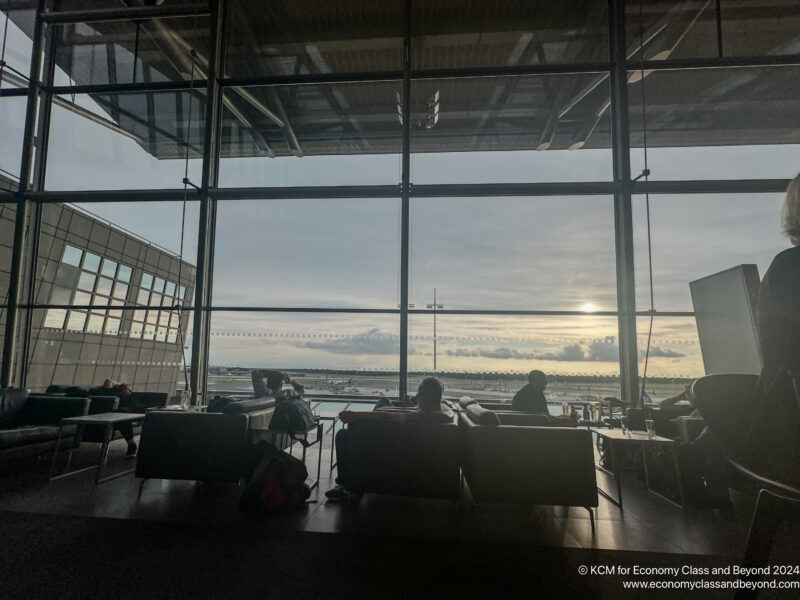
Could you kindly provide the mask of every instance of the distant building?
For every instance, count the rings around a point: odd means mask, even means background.
[[[195,267],[169,252],[68,205],[43,204],[36,287],[36,304],[143,306],[141,310],[47,308],[33,310],[29,343],[18,347],[27,357],[23,367],[26,371],[25,386],[33,391],[42,391],[50,384],[99,385],[106,377],[131,384],[135,390],[175,393],[182,363],[181,338],[185,338],[190,321],[188,312],[180,318],[176,306],[185,300],[191,305]],[[0,303],[6,304],[16,207],[12,204],[0,204]],[[0,326],[5,334],[5,312],[0,316]]]

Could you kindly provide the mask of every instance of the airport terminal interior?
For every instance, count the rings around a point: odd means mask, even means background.
[[[0,0],[0,598],[293,598],[678,597],[693,589],[713,598],[784,598],[800,595],[800,447],[800,363],[768,351],[763,300],[781,292],[776,266],[800,240],[800,0]],[[797,308],[784,329],[772,322],[772,336],[787,338],[786,355],[798,351]]]

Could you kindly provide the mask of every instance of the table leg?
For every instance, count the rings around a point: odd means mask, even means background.
[[[337,422],[337,417],[334,417],[332,423],[332,431],[331,429],[332,437],[331,447],[330,466],[331,472],[337,463],[334,461],[335,453],[335,439],[336,431],[335,426]]]
[[[621,511],[623,509],[623,505],[621,485],[620,469],[619,460],[617,456],[615,456],[614,449],[613,451],[614,446],[613,442],[610,442],[609,447],[610,452],[617,486],[618,497],[618,505]]]
[[[50,478],[52,478],[54,473],[57,455],[60,444],[61,439],[63,430],[63,425],[60,425],[55,446],[54,450],[53,457],[51,464],[50,474]]]
[[[679,504],[670,498],[653,489],[650,484],[649,471],[648,466],[646,449],[645,444],[641,445],[645,475],[646,488],[649,493],[681,509],[685,509],[685,503],[683,493],[682,483],[680,479],[680,474],[678,466],[677,457],[674,444],[671,443],[678,488],[681,503]]]
[[[95,485],[99,484],[102,477],[102,473],[106,464],[110,439],[113,434],[113,425],[109,424],[106,428],[104,436],[104,440],[101,446],[98,464],[98,468],[95,479]]]
[[[321,467],[322,451],[324,435],[324,425],[320,422],[318,426],[317,437],[319,442],[318,453],[318,462],[317,481],[321,480],[320,479],[321,473]]]
[[[676,476],[681,508],[685,510],[686,504],[679,463],[678,459],[677,452],[676,444],[672,444],[672,453]]]

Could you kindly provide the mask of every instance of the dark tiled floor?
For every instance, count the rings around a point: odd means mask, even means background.
[[[266,530],[297,530],[352,533],[362,535],[391,535],[443,539],[516,542],[535,545],[738,556],[745,538],[752,504],[747,497],[737,497],[735,513],[722,515],[717,511],[690,509],[684,512],[649,494],[633,473],[623,473],[624,512],[601,496],[596,515],[596,532],[592,532],[588,512],[581,508],[486,505],[473,515],[467,506],[449,502],[367,494],[351,503],[328,503],[323,492],[334,485],[328,468],[330,440],[326,439],[323,452],[322,479],[303,511],[258,520],[240,513],[236,509],[238,490],[234,484],[214,485],[182,481],[147,480],[141,498],[137,499],[139,481],[131,474],[95,487],[92,471],[52,482],[46,481],[49,462],[46,457],[18,473],[4,475],[0,479],[0,509],[145,520],[207,523],[211,521],[221,526],[259,534]],[[111,448],[108,473],[131,467],[130,461],[123,460],[124,445],[116,441]],[[87,464],[96,457],[95,448],[90,446],[75,457],[76,464]],[[315,473],[317,453],[309,450],[307,461],[310,472]],[[609,490],[612,482],[598,471],[598,483]]]

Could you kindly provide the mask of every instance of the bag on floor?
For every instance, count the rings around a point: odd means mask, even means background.
[[[239,500],[239,509],[246,512],[272,513],[302,507],[310,494],[310,488],[305,483],[308,473],[304,463],[265,441],[261,441],[253,450],[262,457],[249,482],[243,491]]]

